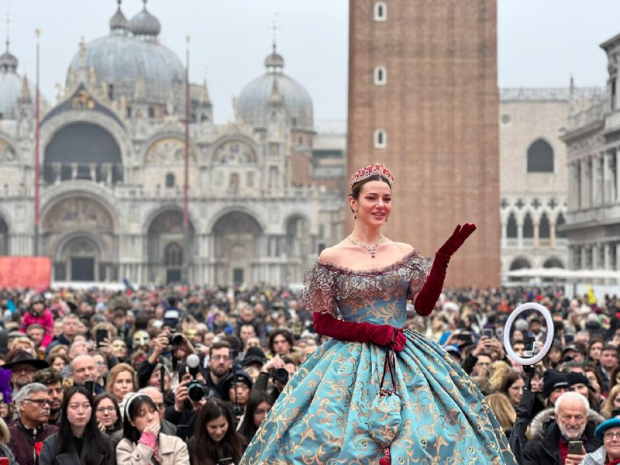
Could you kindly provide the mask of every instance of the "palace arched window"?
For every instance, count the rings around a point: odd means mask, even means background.
[[[518,236],[518,231],[517,222],[514,213],[511,212],[507,223],[507,238],[517,238]]]
[[[527,152],[527,173],[554,173],[554,153],[552,147],[545,140],[539,139],[530,145]]]

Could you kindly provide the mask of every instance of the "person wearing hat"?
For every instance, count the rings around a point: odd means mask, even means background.
[[[445,346],[444,349],[456,362],[460,364],[461,360],[461,352],[457,345],[451,344],[452,345]]]
[[[30,353],[23,351],[17,351],[12,359],[10,363],[5,364],[3,368],[11,370],[11,375],[10,380],[13,391],[13,397],[15,397],[23,387],[32,382],[35,372],[42,369],[50,367],[46,361],[35,359]]]
[[[264,352],[261,348],[257,347],[248,348],[242,361],[242,367],[245,368],[249,366],[254,366],[259,369],[265,364],[267,360]]]
[[[231,403],[244,409],[248,402],[251,390],[253,386],[253,382],[249,374],[244,371],[237,371],[231,374],[223,383],[223,400]]]
[[[590,406],[594,409],[598,411],[600,406],[596,399],[594,395],[594,390],[591,384],[589,379],[584,375],[580,373],[573,372],[565,374],[569,383],[569,387],[570,391],[577,392],[581,394],[589,400]]]
[[[564,361],[570,360],[580,364],[584,362],[585,356],[585,352],[579,345],[575,344],[569,344],[564,348],[562,353]]]
[[[19,329],[23,334],[27,333],[27,330],[30,325],[37,324],[41,326],[44,330],[45,334],[42,342],[41,347],[45,348],[52,342],[54,321],[53,315],[49,308],[45,308],[45,300],[44,296],[40,294],[36,294],[32,298],[28,309],[24,315],[23,315]]]
[[[584,465],[616,465],[620,464],[620,418],[615,417],[605,421],[597,427],[594,434],[599,439],[603,441],[603,446],[593,452],[586,454],[581,464]]]
[[[546,399],[547,407],[553,407],[558,397],[569,390],[569,383],[566,374],[550,369],[544,373],[543,382],[543,397]]]
[[[590,409],[588,399],[576,392],[566,392],[558,397],[553,408],[546,409],[537,415],[531,423],[530,428],[529,441],[525,447],[523,457],[523,465],[576,465],[580,464],[586,453],[594,452],[603,444],[595,435],[595,428],[605,420],[599,414]],[[569,454],[569,445],[571,441],[582,441],[582,454]]]

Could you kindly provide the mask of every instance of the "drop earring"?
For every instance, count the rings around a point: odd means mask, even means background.
[[[357,219],[357,211],[355,211],[354,214],[354,219]]]

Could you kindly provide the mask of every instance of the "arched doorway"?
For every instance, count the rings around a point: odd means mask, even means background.
[[[99,281],[99,265],[101,261],[101,252],[97,244],[90,238],[86,236],[79,236],[69,240],[62,247],[60,251],[60,262],[65,264],[66,275],[64,279],[60,276],[55,279],[66,280],[83,282],[84,281],[88,282]]]
[[[556,258],[549,258],[544,262],[543,267],[546,268],[559,268],[563,269],[564,267],[563,263],[558,259]]]
[[[8,226],[4,218],[0,216],[0,256],[9,255],[9,231]]]
[[[510,271],[513,271],[526,268],[531,268],[530,264],[527,260],[522,258],[518,258],[513,261],[510,266]]]
[[[260,241],[263,235],[263,230],[257,220],[248,214],[241,212],[231,212],[221,217],[215,224],[213,228],[215,259],[216,257],[216,268],[215,272],[217,284],[225,285],[246,283],[252,280],[252,271],[253,259],[258,258],[260,249]]]
[[[53,279],[57,281],[118,281],[117,240],[115,232],[115,222],[109,209],[104,206],[104,202],[89,195],[76,195],[61,199],[45,211],[42,217],[41,233],[43,248],[43,253],[52,257]]]
[[[194,231],[190,221],[187,249],[185,244],[186,240],[183,228],[183,215],[180,210],[174,209],[160,212],[150,223],[147,233],[148,237],[149,279],[151,281],[169,284],[177,284],[189,280],[190,276],[185,276],[184,267],[189,270],[189,263],[184,262],[193,255]]]

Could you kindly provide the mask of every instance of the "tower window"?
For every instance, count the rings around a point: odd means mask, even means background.
[[[153,107],[149,107],[148,110],[148,117],[150,118],[154,118],[155,116],[155,109]]]
[[[386,21],[387,19],[387,6],[385,2],[376,2],[374,8],[374,20],[377,21]]]
[[[108,84],[108,99],[112,101],[114,100],[114,85],[112,84]]]
[[[374,147],[382,149],[387,147],[387,132],[383,129],[377,129],[376,131],[375,129],[374,140]]]
[[[387,83],[387,71],[385,67],[383,66],[377,66],[374,70],[374,81],[375,85],[380,86],[385,86]]]
[[[175,187],[175,175],[172,173],[167,173],[166,178],[166,187],[169,188]]]

